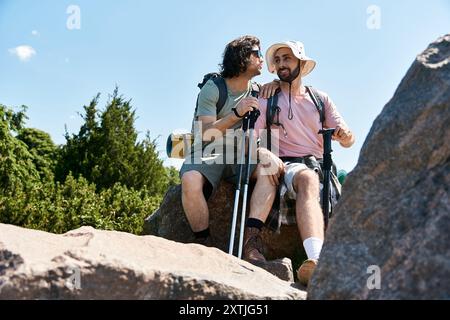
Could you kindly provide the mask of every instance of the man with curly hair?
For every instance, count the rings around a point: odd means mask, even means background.
[[[221,66],[221,76],[225,81],[228,93],[225,104],[217,115],[216,104],[219,98],[219,90],[214,81],[210,80],[202,87],[198,99],[198,105],[196,116],[202,134],[201,139],[196,139],[193,149],[193,154],[199,145],[202,152],[200,161],[185,161],[180,170],[182,189],[182,203],[188,221],[198,243],[210,246],[212,245],[209,228],[209,213],[206,200],[217,188],[221,178],[234,183],[238,167],[236,156],[240,151],[233,146],[231,150],[233,163],[229,162],[230,156],[224,154],[230,151],[229,145],[234,145],[234,131],[242,127],[242,118],[249,112],[259,107],[257,98],[251,96],[252,84],[251,79],[260,74],[264,61],[260,49],[260,40],[253,36],[243,36],[230,42],[225,49]],[[272,90],[270,86],[265,88],[264,94]],[[252,164],[251,173],[255,170],[257,164]]]

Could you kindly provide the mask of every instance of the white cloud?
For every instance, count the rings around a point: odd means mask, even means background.
[[[36,30],[32,30],[31,34],[34,36],[40,36],[40,33]]]
[[[20,60],[26,62],[30,60],[32,56],[36,55],[36,53],[35,49],[30,46],[26,45],[20,45],[22,46],[17,46],[19,47],[9,49],[9,52],[13,55],[17,56]]]

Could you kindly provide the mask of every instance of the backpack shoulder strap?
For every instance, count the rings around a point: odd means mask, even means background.
[[[311,86],[306,86],[306,89],[308,93],[313,101],[318,111],[320,116],[320,120],[322,124],[322,128],[325,121],[325,118],[324,105],[323,101],[318,93],[316,89],[315,89]]]
[[[267,127],[268,127],[273,124],[273,120],[278,104],[278,95],[280,91],[280,89],[277,89],[274,95],[270,97],[267,101],[266,116],[266,123]]]
[[[260,85],[257,83],[256,82],[252,82],[251,85],[251,95],[255,97],[258,97],[259,95],[260,89]]]
[[[270,97],[267,101],[266,116],[266,120],[267,140],[267,148],[270,152],[271,150],[271,124],[272,126],[274,116],[277,110],[278,104],[278,95],[281,90],[277,88],[274,95]]]
[[[217,76],[212,79],[216,86],[218,87],[219,91],[219,98],[216,104],[216,115],[217,113],[217,116],[224,106],[228,96],[228,92],[226,83],[224,78],[220,76]]]

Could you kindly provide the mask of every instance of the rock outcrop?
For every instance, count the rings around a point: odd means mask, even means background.
[[[85,227],[60,235],[22,228],[10,225],[0,224],[0,299],[305,299],[306,292],[297,289],[291,283],[283,281],[263,270],[214,248],[209,248],[195,244],[182,244],[152,236],[137,236],[122,232],[97,230],[91,227]]]
[[[446,35],[430,45],[424,52],[419,55],[394,94],[374,123],[361,151],[357,166],[347,178],[343,195],[336,209],[336,216],[330,223],[320,261],[307,294],[309,299],[450,299],[450,145],[450,35]]]
[[[144,230],[144,234],[160,236],[175,241],[185,243],[189,243],[194,241],[193,235],[184,213],[181,201],[181,186],[174,186],[166,194],[159,209],[146,219]],[[299,264],[305,256],[296,224],[288,226],[283,225],[279,234],[273,232],[266,228],[263,229],[262,236],[265,247],[265,257],[270,260],[284,259],[284,264],[276,264],[265,268],[285,281],[293,280],[293,278],[291,262],[286,259],[293,261],[295,266]],[[213,245],[225,252],[228,252],[233,207],[234,203],[234,186],[226,182],[221,182],[216,193],[211,198],[208,203],[210,218],[210,227]],[[235,255],[237,255],[238,238],[240,225],[239,222],[236,229],[235,248]],[[239,208],[239,217],[241,212]]]
[[[181,201],[181,186],[176,186],[169,189],[159,209],[146,219],[144,230],[144,234],[149,235],[155,235],[179,242],[187,243],[195,241],[184,212]],[[226,182],[221,182],[216,193],[211,198],[208,202],[210,217],[210,227],[214,245],[221,250],[228,252],[233,207],[234,203],[234,187],[230,184]],[[291,259],[297,257],[302,254],[301,242],[296,224],[288,227],[283,225],[279,234],[273,232],[264,227],[262,234],[266,248],[266,257],[270,259],[277,259],[287,257]],[[236,234],[235,243],[237,248],[238,238],[238,234]],[[238,231],[240,226],[238,222],[237,229]],[[239,208],[239,217],[241,212]]]

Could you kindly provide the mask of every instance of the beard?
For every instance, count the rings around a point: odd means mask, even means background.
[[[287,82],[290,83],[297,78],[300,73],[300,61],[298,65],[292,72],[289,68],[287,68],[279,69],[277,73],[281,81]],[[284,69],[285,70],[289,71],[283,74]]]

